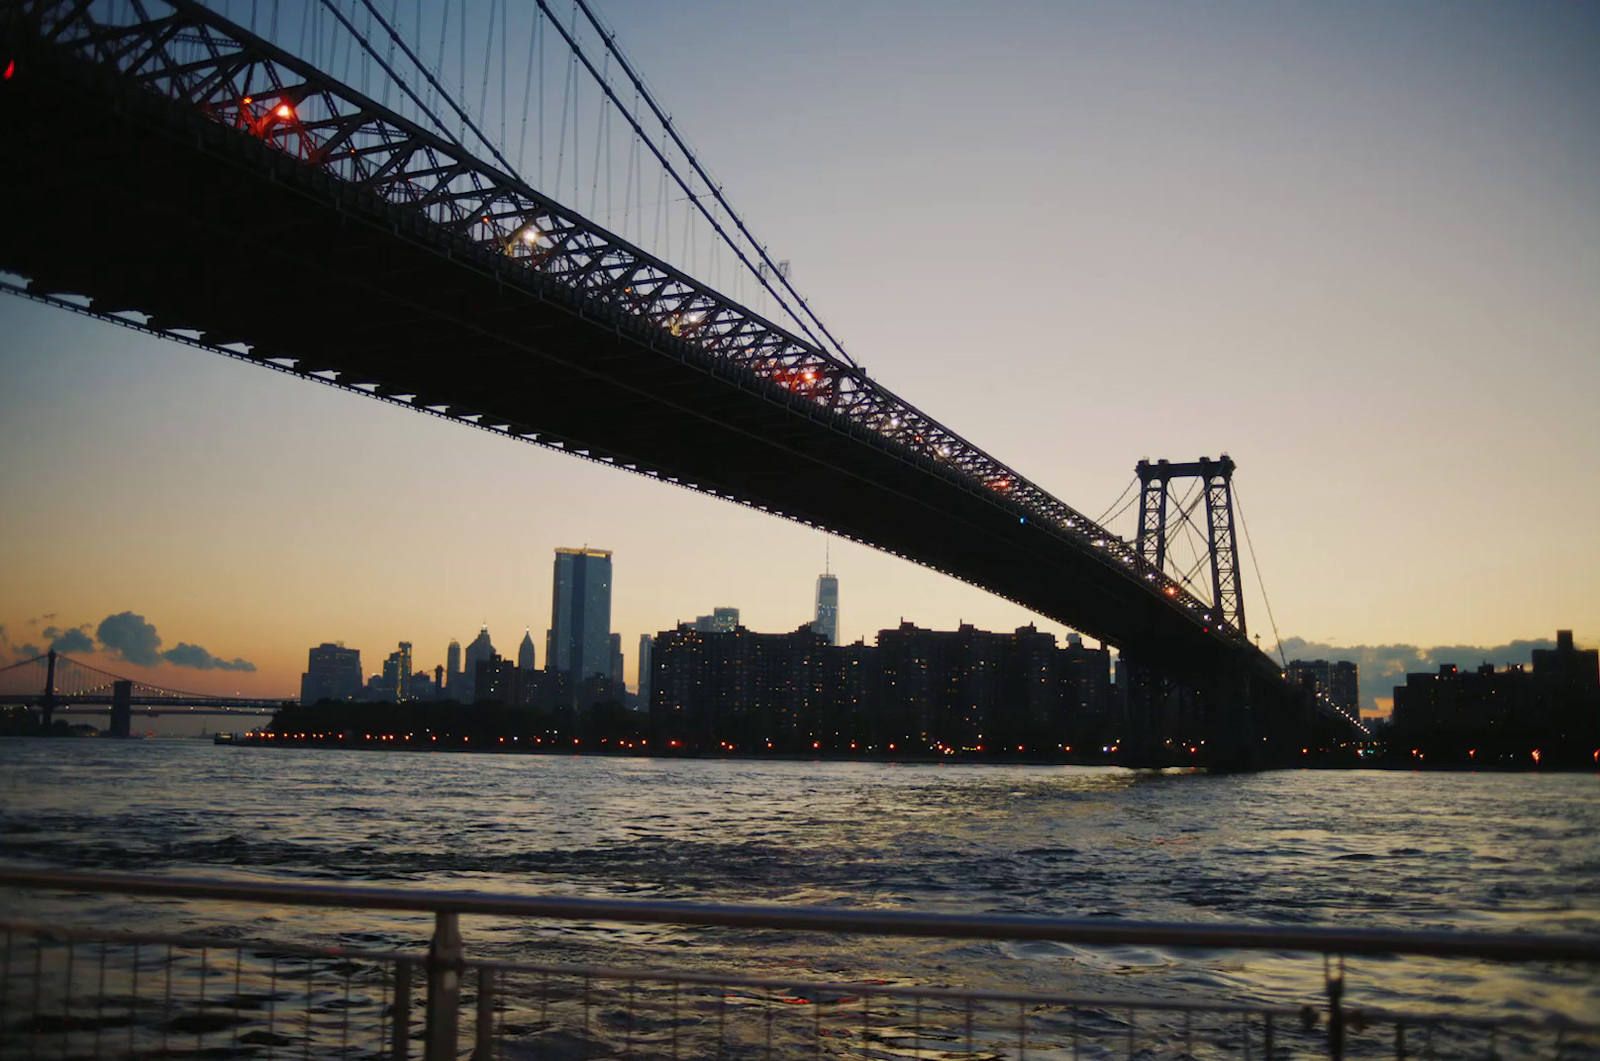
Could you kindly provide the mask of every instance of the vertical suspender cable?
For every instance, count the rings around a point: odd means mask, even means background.
[[[619,66],[641,92],[657,119],[668,132],[684,157],[706,183],[710,194],[728,213],[733,222],[803,311],[805,315],[829,341],[834,352],[849,365],[859,368],[792,285],[787,276],[779,273],[778,267],[723,196],[720,189],[710,178],[687,145],[678,134],[670,119],[659,107],[625,57],[617,50],[611,37],[603,28],[585,0],[573,0],[590,24],[606,44],[607,50],[616,53]],[[722,227],[712,220],[713,227],[721,234]],[[773,292],[775,298],[787,308],[787,304]],[[797,317],[795,322],[805,329],[805,324]],[[541,5],[546,1],[538,0]]]
[[[509,2],[501,4],[500,51],[500,133],[499,140],[502,144],[506,143],[507,78],[508,74],[507,65],[508,17]],[[517,162],[522,163],[520,157]]]
[[[572,63],[573,93],[573,116],[572,127],[573,139],[572,143],[574,163],[573,172],[573,192],[571,201],[575,209],[579,201],[579,171],[581,167],[580,140],[581,118],[581,80],[578,76],[576,60]],[[576,8],[572,16],[574,30],[576,25]]]
[[[520,167],[526,164],[526,154],[528,115],[532,100],[532,84],[540,16],[536,10],[533,15],[531,32],[529,38],[529,52],[525,70],[525,84],[521,111],[522,115],[517,161]],[[541,98],[542,96],[542,78],[541,80]],[[542,110],[538,117],[542,118]]]
[[[419,71],[438,94],[453,109],[464,124],[488,149],[507,174],[517,176],[519,171],[508,162],[499,147],[489,141],[443,87],[433,73],[426,68],[416,54],[397,33],[392,24],[372,7],[372,0],[362,0],[392,41],[399,46],[406,57]],[[418,105],[443,136],[450,138],[448,130],[388,64],[384,63],[384,69]],[[376,53],[365,39],[361,39],[362,45],[377,59]],[[345,26],[359,37],[359,33],[346,21]],[[465,145],[457,138],[454,143],[465,151]]]
[[[485,49],[480,92],[480,106],[477,117],[487,125],[487,114],[488,93],[494,38],[494,22],[499,0],[490,0],[490,9],[485,41]],[[462,32],[465,33],[465,25]]]
[[[663,127],[662,144],[659,148],[651,141],[646,141],[664,169],[663,184],[668,176],[692,199],[702,214],[710,218],[707,209],[701,205],[685,179],[667,159],[666,151],[669,138],[688,159],[695,171],[711,188],[710,194],[718,199],[767,265],[768,270],[759,270],[721,224],[712,220],[711,225],[760,285],[788,312],[795,326],[820,349],[829,345],[819,338],[807,322],[808,317],[831,343],[834,356],[853,368],[860,369],[795,291],[762,246],[755,243],[754,238],[731,208],[671,125],[670,119],[660,108],[621,53],[617,51],[581,0],[576,0],[616,56],[619,65]],[[598,82],[598,72],[573,35],[549,12],[548,0],[535,0],[550,17],[549,21],[562,36],[575,57]],[[805,316],[794,310],[767,279],[769,273],[785,286],[805,311]],[[668,213],[666,241],[659,246],[670,247],[670,210]],[[616,102],[614,90],[603,85],[605,92]]]

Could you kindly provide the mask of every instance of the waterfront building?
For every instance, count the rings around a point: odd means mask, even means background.
[[[516,661],[501,658],[498,653],[492,652],[488,657],[477,661],[474,668],[473,685],[475,692],[473,703],[477,705],[490,705],[507,707],[518,706],[523,702],[523,673]]]
[[[814,724],[822,715],[826,642],[807,624],[788,634],[759,634],[740,626],[730,631],[701,631],[686,622],[673,630],[659,633],[654,640],[650,676],[652,728],[658,738],[692,749],[708,750],[731,745],[733,750],[802,747],[814,740]]]
[[[1325,660],[1293,660],[1288,663],[1286,674],[1291,683],[1308,688],[1314,696],[1325,695],[1330,685],[1330,663]]]
[[[1081,636],[1073,632],[1056,658],[1056,672],[1064,722],[1063,743],[1076,747],[1102,746],[1116,740],[1119,717],[1115,709],[1115,689],[1111,681],[1113,670],[1109,649],[1103,646],[1091,649],[1084,645]]]
[[[347,648],[340,642],[322,644],[309,650],[307,671],[302,676],[300,703],[313,704],[323,700],[350,700],[360,695],[363,684],[359,650]]]
[[[566,676],[568,689],[578,696],[591,677],[610,679],[612,672],[610,617],[612,578],[612,552],[586,548],[557,548],[555,552],[552,597],[552,616],[547,649],[547,669]]]
[[[838,646],[839,627],[838,606],[838,579],[826,571],[817,579],[814,621],[812,627],[825,638],[827,645]]]
[[[1008,633],[985,632],[965,623],[956,631],[930,631],[907,622],[879,633],[876,645],[831,646],[811,622],[787,634],[758,634],[740,626],[729,632],[703,630],[687,622],[647,640],[650,663],[640,671],[656,736],[690,749],[709,750],[727,746],[794,751],[961,754],[965,753],[1050,754],[1103,737],[1113,726],[1109,650],[1086,648],[1076,636],[1067,648],[1058,648],[1054,636],[1029,625]]]
[[[536,669],[536,648],[529,629],[525,629],[525,636],[519,647],[517,659],[517,667],[523,671],[531,671]]]
[[[1351,661],[1293,660],[1288,663],[1286,674],[1291,682],[1309,689],[1313,695],[1354,715],[1358,713],[1360,704],[1359,681],[1359,666]]]
[[[1543,761],[1553,764],[1591,763],[1600,741],[1600,651],[1576,649],[1571,631],[1557,631],[1557,648],[1533,650],[1531,667],[1510,664],[1501,670],[1486,662],[1472,671],[1463,671],[1453,664],[1442,664],[1436,673],[1408,673],[1405,684],[1394,688],[1391,741],[1433,754],[1437,761],[1464,757],[1476,762],[1494,761],[1494,757],[1525,757],[1538,750]]]
[[[617,633],[611,633],[608,638],[610,663],[609,670],[609,679],[612,685],[612,696],[620,701],[625,692],[624,667],[624,656],[621,646],[621,635]]]
[[[1328,695],[1330,702],[1355,717],[1359,717],[1361,702],[1358,664],[1351,661],[1334,661],[1330,668]]]

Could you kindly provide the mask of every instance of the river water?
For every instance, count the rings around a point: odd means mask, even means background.
[[[271,880],[363,882],[516,893],[1197,922],[1600,934],[1600,775],[1297,771],[1230,776],[1136,772],[1107,768],[641,759],[244,748],[194,741],[0,740],[0,860],[9,865]],[[1191,956],[1154,950],[867,940],[763,942],[756,934],[663,927],[568,926],[531,931],[509,923],[466,925],[468,952],[491,956],[753,970],[796,965],[821,978],[865,978],[1030,990],[1135,994],[1197,988],[1215,997],[1264,1003],[1316,997],[1322,968],[1245,956]],[[1497,1015],[1543,1010],[1591,1020],[1600,1010],[1595,970],[1391,961],[1352,971],[1352,991],[1369,1004]],[[250,915],[249,933],[285,942],[415,944],[427,937],[422,918],[277,910]],[[27,897],[25,912],[70,920],[213,930],[241,917],[237,910],[106,899]]]

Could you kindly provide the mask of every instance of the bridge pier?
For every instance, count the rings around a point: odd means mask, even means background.
[[[1266,750],[1252,695],[1253,685],[1248,667],[1241,661],[1223,660],[1218,665],[1208,692],[1209,708],[1206,765],[1215,769],[1231,771],[1261,770],[1266,763]]]
[[[109,730],[110,737],[126,739],[131,736],[131,717],[132,681],[127,679],[114,681]]]
[[[56,705],[55,684],[55,677],[57,658],[57,653],[53,648],[48,651],[46,679],[44,690],[40,700],[40,711],[42,730],[45,734],[49,734],[52,728],[54,709]]]

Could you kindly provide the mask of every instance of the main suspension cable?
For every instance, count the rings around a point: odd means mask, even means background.
[[[1140,480],[1135,476],[1099,518],[1094,521],[1098,525],[1105,525],[1109,518],[1114,518],[1113,509],[1119,516],[1121,511],[1118,507]]]
[[[375,7],[372,0],[362,0],[363,4],[396,45],[456,114],[462,122],[490,152],[508,175],[521,179],[520,173],[505,157],[501,150],[487,138],[468,114],[444,88],[384,16]],[[370,43],[330,0],[320,0],[373,58],[378,61],[386,73],[397,80],[405,91],[434,124],[440,133],[464,152],[469,151],[461,139],[453,135],[421,101],[392,68],[377,53]]]
[[[1250,554],[1252,565],[1274,635],[1280,660],[1286,671],[1288,666],[1281,636],[1277,627],[1264,582],[1261,575],[1257,557],[1253,549],[1239,491],[1236,485],[1232,487],[1234,502],[1239,514],[1240,525],[1244,532],[1247,548]]]
[[[779,268],[766,249],[753,235],[676,129],[670,118],[660,107],[633,67],[616,47],[613,35],[603,27],[585,0],[573,0],[605,44],[607,51],[616,56],[619,67],[632,83],[685,159],[705,183],[711,196],[723,209],[769,269],[831,345],[833,352],[852,368],[860,368]],[[752,265],[744,253],[730,238],[714,216],[679,178],[679,184],[714,229],[761,282],[809,334],[809,329],[805,323]],[[607,84],[602,83],[602,87],[621,110],[621,103]],[[582,54],[575,42],[569,39],[569,45]],[[585,56],[584,60],[593,74],[593,68]],[[542,9],[547,0],[537,0]],[[664,157],[661,162],[671,168]]]

